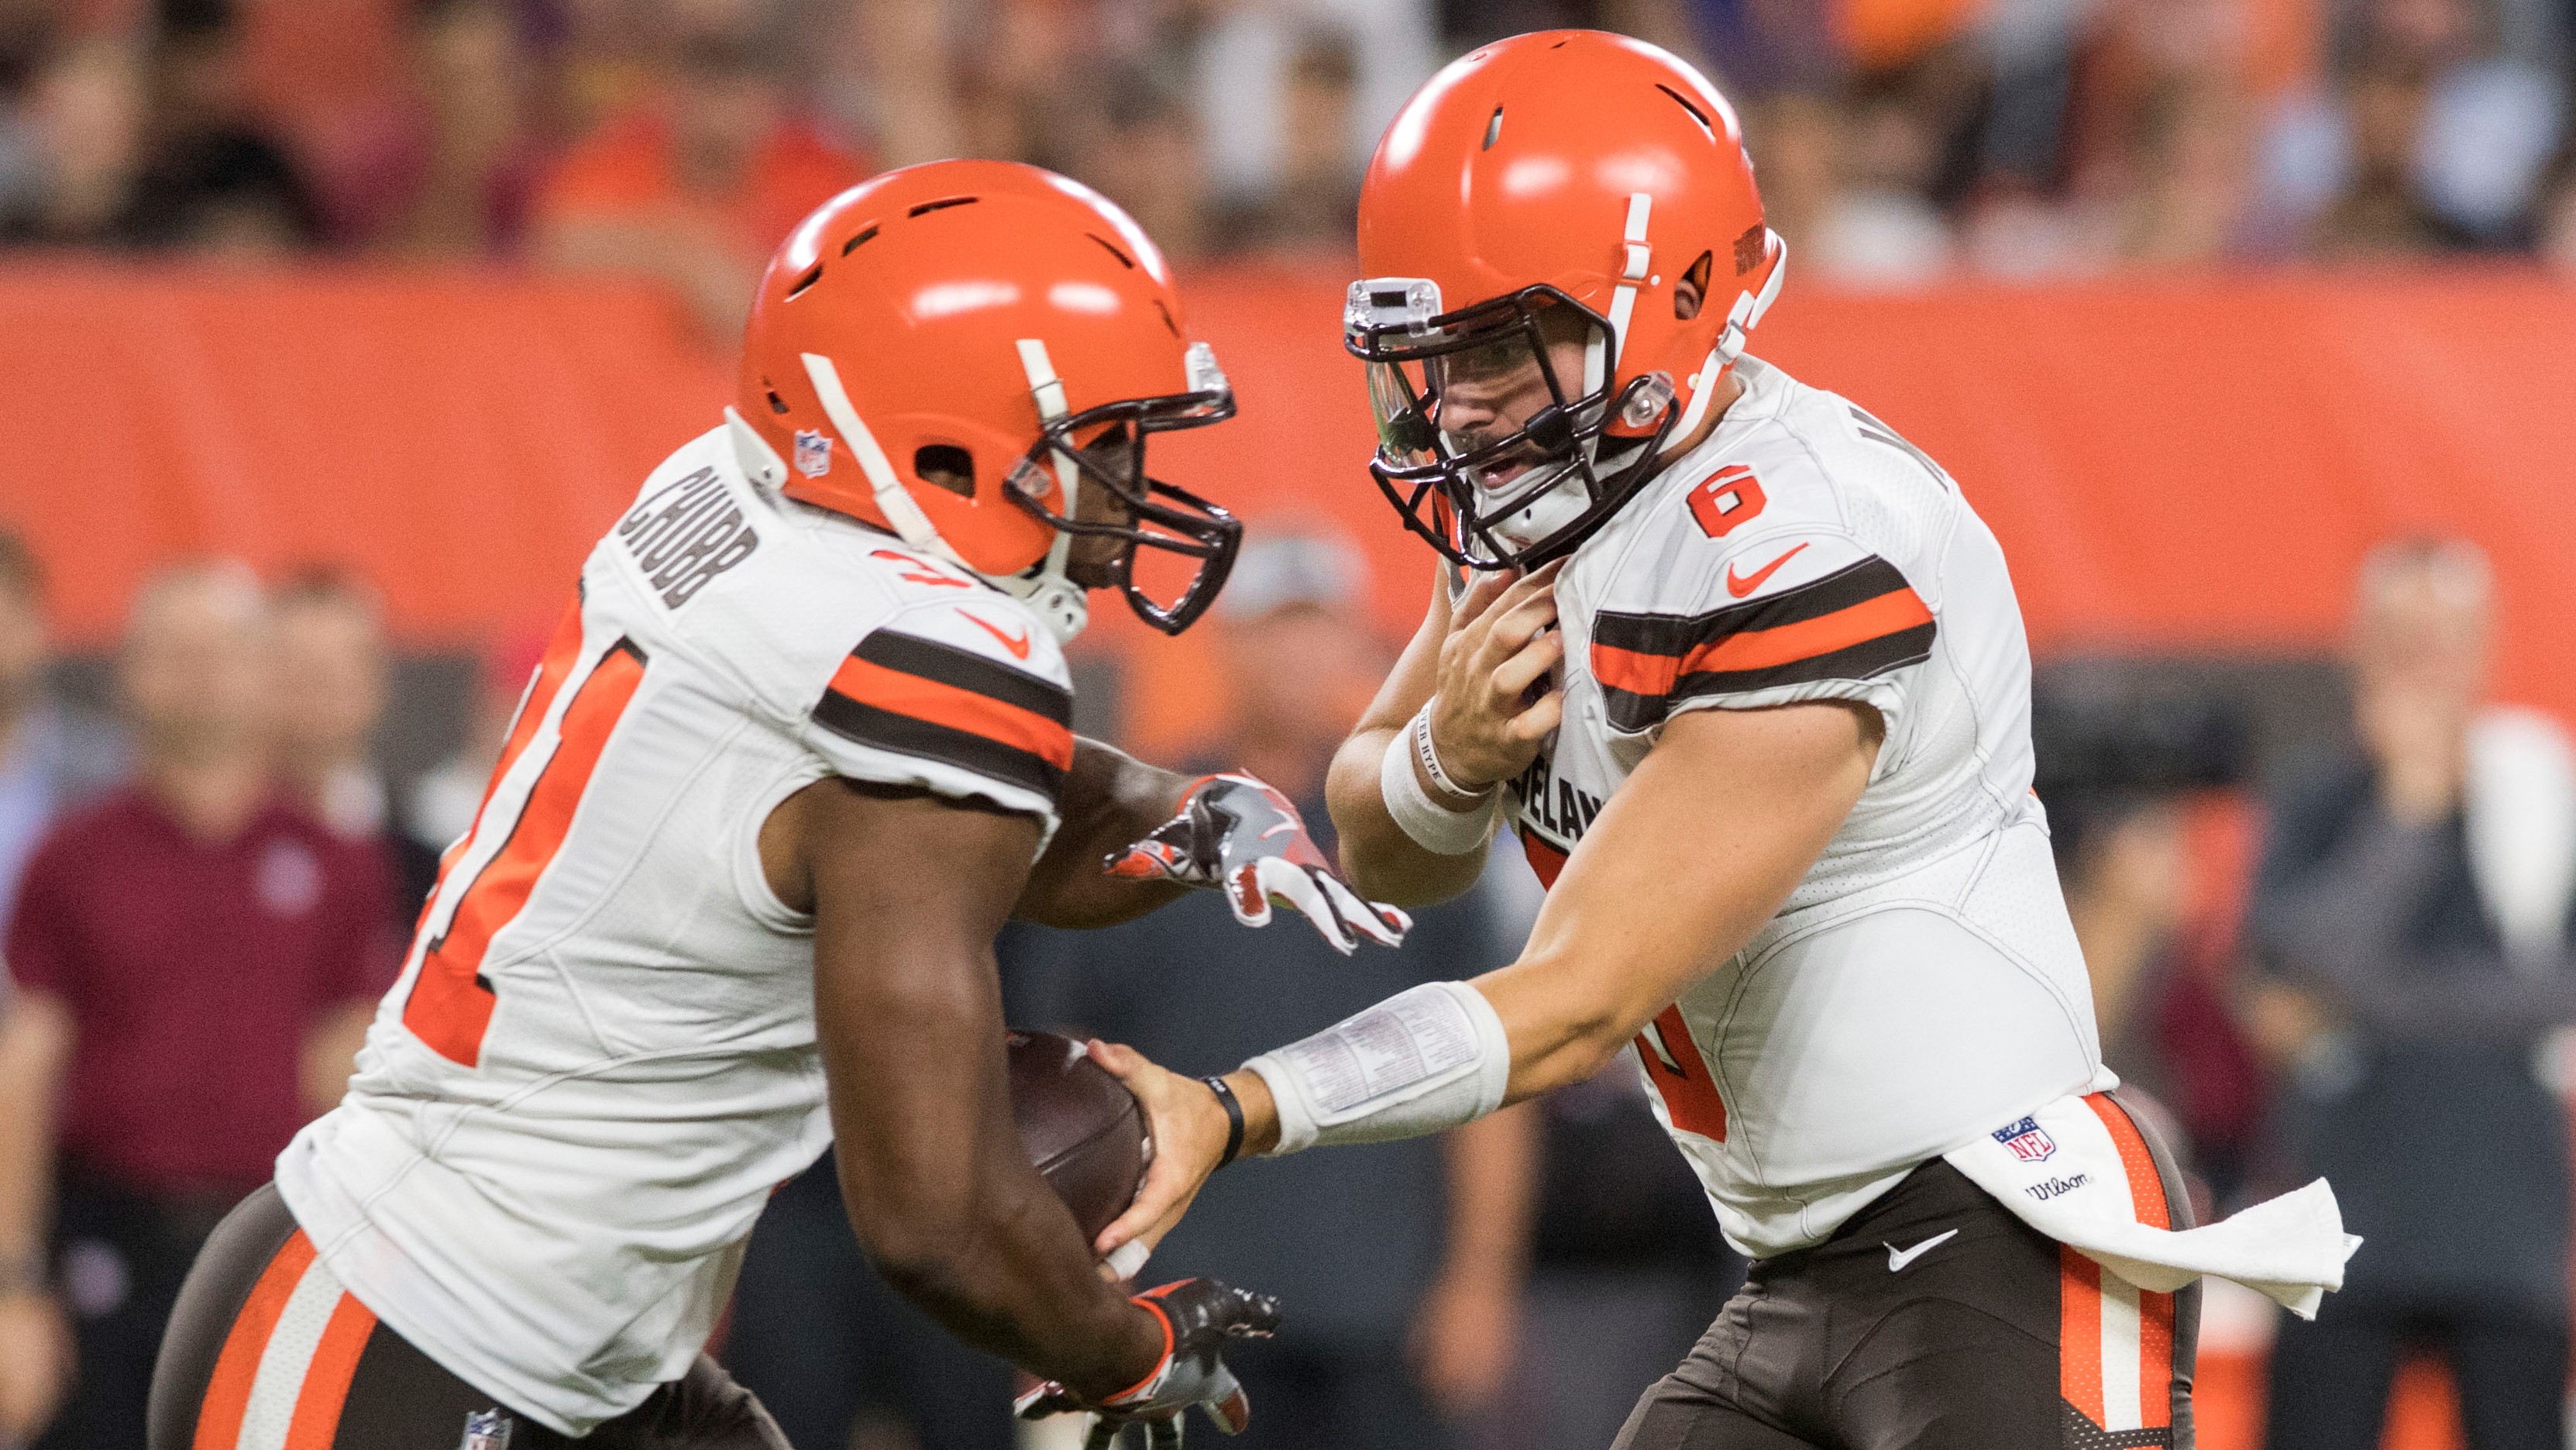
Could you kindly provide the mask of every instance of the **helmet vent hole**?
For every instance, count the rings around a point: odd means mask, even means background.
[[[841,249],[841,255],[845,257],[862,245],[876,236],[880,229],[878,225],[871,224],[850,238]]]
[[[972,196],[960,196],[934,200],[913,206],[906,215],[910,217],[917,217],[939,210],[973,203],[980,198]]]
[[[1705,250],[1676,282],[1674,301],[1674,314],[1677,320],[1688,321],[1696,317],[1704,305],[1713,270],[1713,253]]]
[[[1085,233],[1089,238],[1106,250],[1127,269],[1134,270],[1137,264],[1126,252],[1107,240],[1095,234]]]
[[[1153,304],[1175,339],[1181,337],[1181,331],[1169,310],[1160,299],[1156,298]]]
[[[1656,88],[1682,107],[1711,139],[1715,139],[1715,129],[1708,115],[1697,105],[1680,93],[1668,86],[1657,83]]]
[[[974,462],[972,454],[965,448],[949,444],[929,444],[916,449],[913,460],[913,473],[923,482],[970,499],[974,494]]]
[[[1498,106],[1491,114],[1483,139],[1483,149],[1490,150],[1498,142],[1503,116],[1503,108]]]
[[[785,300],[792,300],[802,294],[816,284],[823,273],[823,265],[819,263],[795,282],[785,295]]]
[[[766,388],[765,393],[766,399],[774,414],[785,415],[789,410],[789,406],[774,388]]]

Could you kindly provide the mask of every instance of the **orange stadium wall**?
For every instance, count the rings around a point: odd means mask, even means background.
[[[2576,681],[2548,641],[2576,635],[2568,556],[2576,534],[2576,291],[2535,272],[2500,270],[2370,275],[2270,275],[1850,296],[1791,284],[1756,349],[1808,381],[1845,391],[1944,462],[2006,543],[2038,648],[2314,649],[2336,636],[2354,563],[2373,541],[2408,530],[2458,530],[2496,555],[2506,603],[2500,670],[2507,693],[2576,717]],[[652,292],[486,272],[343,270],[195,273],[68,265],[0,269],[0,518],[26,531],[52,570],[61,625],[76,644],[109,638],[135,581],[159,560],[221,552],[271,569],[314,560],[352,563],[378,579],[409,642],[453,649],[551,617],[587,547],[665,450],[717,420],[728,375]],[[1393,636],[1417,619],[1430,571],[1360,466],[1372,442],[1355,367],[1337,348],[1338,272],[1214,272],[1189,280],[1193,320],[1234,376],[1243,407],[1237,422],[1172,440],[1157,462],[1263,523],[1322,516],[1351,534],[1374,562],[1374,611]],[[1113,607],[1097,635],[1128,668],[1132,731],[1149,744],[1180,740],[1212,709],[1207,639],[1136,653],[1143,630]]]

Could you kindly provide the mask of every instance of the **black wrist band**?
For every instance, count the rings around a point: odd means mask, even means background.
[[[1213,1092],[1228,1116],[1229,1124],[1228,1137],[1218,1167],[1223,1167],[1236,1159],[1243,1144],[1246,1132],[1245,1114],[1236,1095],[1221,1075],[1208,1075],[1201,1079]]]

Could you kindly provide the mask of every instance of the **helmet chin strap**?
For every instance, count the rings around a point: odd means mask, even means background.
[[[1057,529],[1042,564],[1030,571],[996,583],[1028,602],[1061,643],[1068,643],[1086,627],[1088,615],[1087,592],[1065,576],[1073,537],[1068,531]],[[1042,339],[1018,339],[1016,345],[1042,424],[1051,424],[1069,412],[1065,391]],[[1081,479],[1078,465],[1061,449],[1052,449],[1051,463],[1061,491],[1063,517],[1075,518]]]
[[[827,417],[855,457],[871,486],[874,503],[900,538],[911,548],[963,565],[910,494],[853,405],[830,357],[806,352],[800,357]]]
[[[809,352],[800,356],[828,419],[850,449],[870,483],[874,502],[898,536],[910,547],[946,561],[1027,602],[1052,634],[1063,642],[1079,632],[1088,616],[1080,591],[1055,574],[997,576],[972,568],[950,547],[903,484],[852,403],[830,358]]]
[[[738,464],[755,488],[774,502],[786,476],[785,465],[776,450],[729,404],[724,410],[729,438]]]
[[[1750,335],[1779,295],[1785,277],[1786,241],[1765,229],[1775,260],[1759,292],[1739,292],[1720,336],[1689,383],[1692,395],[1683,415],[1676,424],[1672,436],[1686,439],[1699,425],[1708,408],[1710,396],[1721,376],[1741,355]]]

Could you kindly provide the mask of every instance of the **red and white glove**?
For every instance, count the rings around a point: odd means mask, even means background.
[[[1348,956],[1362,937],[1388,947],[1399,946],[1412,925],[1408,914],[1392,906],[1364,901],[1341,880],[1308,833],[1295,806],[1279,791],[1250,775],[1209,775],[1194,783],[1175,818],[1104,862],[1109,875],[1133,879],[1161,879],[1223,890],[1237,920],[1255,928],[1269,923],[1273,897],[1305,914],[1329,943]]]
[[[1199,1405],[1225,1434],[1238,1434],[1249,1422],[1248,1398],[1220,1356],[1231,1339],[1268,1337],[1276,1331],[1281,1318],[1274,1298],[1201,1277],[1169,1283],[1133,1296],[1131,1301],[1159,1317],[1165,1332],[1165,1351],[1150,1373],[1134,1387],[1093,1404],[1056,1381],[1046,1382],[1020,1396],[1014,1406],[1021,1418],[1034,1420],[1058,1413],[1088,1411],[1098,1416],[1086,1441],[1086,1450],[1107,1450],[1128,1424],[1144,1424],[1148,1450],[1178,1450],[1182,1439],[1182,1415],[1192,1405]]]

